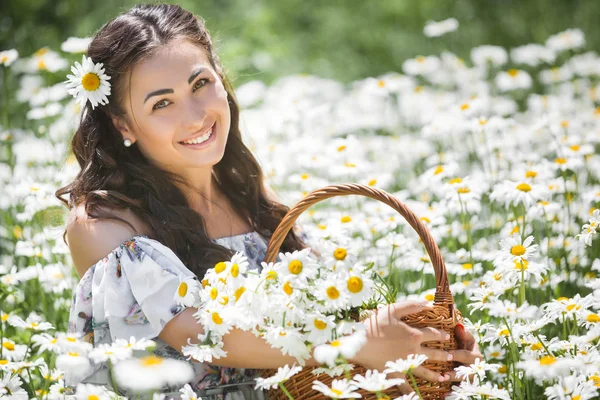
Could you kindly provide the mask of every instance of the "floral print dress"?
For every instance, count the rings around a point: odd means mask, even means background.
[[[171,250],[159,242],[144,236],[134,236],[116,248],[104,258],[88,269],[75,288],[70,311],[68,332],[81,334],[84,340],[96,346],[102,343],[110,343],[119,338],[127,340],[132,336],[138,339],[153,339],[157,345],[154,354],[163,357],[185,360],[184,356],[157,337],[165,325],[174,317],[183,311],[185,307],[175,304],[174,295],[181,277],[195,276]],[[254,378],[258,376],[258,369],[237,369],[189,361],[194,368],[195,376],[190,385],[205,400],[229,400],[266,399],[266,393],[254,390]],[[216,239],[212,241],[233,250],[244,252],[249,261],[249,268],[260,270],[268,244],[262,236],[255,232]],[[107,363],[94,364],[92,372],[82,379],[66,376],[66,385],[73,386],[80,382],[109,386],[109,373]]]

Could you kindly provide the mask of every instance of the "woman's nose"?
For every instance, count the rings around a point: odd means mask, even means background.
[[[198,131],[204,127],[207,113],[204,108],[198,101],[189,100],[185,102],[184,113],[181,117],[181,123],[183,128],[191,132],[195,132]]]

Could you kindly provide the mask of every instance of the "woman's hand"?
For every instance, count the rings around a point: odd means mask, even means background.
[[[402,302],[388,305],[372,313],[370,317],[363,321],[367,329],[367,342],[351,361],[370,369],[384,370],[386,361],[394,361],[400,358],[406,358],[410,354],[424,354],[432,361],[449,361],[449,353],[443,350],[430,348],[422,346],[422,342],[433,341],[444,341],[450,338],[445,332],[429,327],[423,328],[414,328],[401,321],[402,317],[431,308],[419,302]],[[429,381],[438,382],[448,381],[451,375],[442,375],[427,368],[420,366],[412,371],[413,375]],[[413,391],[408,380],[399,387],[405,394]],[[387,375],[391,378],[408,379],[400,374],[395,373]]]
[[[455,328],[455,336],[458,346],[458,350],[450,350],[454,360],[464,365],[469,365],[474,363],[477,358],[482,359],[482,355],[478,345],[473,335],[465,329],[463,324],[458,323]],[[449,374],[452,381],[456,381],[460,382],[461,379],[456,378],[456,371],[451,371],[446,374]]]

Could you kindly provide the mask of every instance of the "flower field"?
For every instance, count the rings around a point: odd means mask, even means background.
[[[473,48],[466,61],[449,52],[406,60],[395,72],[346,84],[313,76],[288,76],[268,86],[256,80],[236,88],[245,140],[262,165],[269,184],[289,207],[313,190],[334,183],[359,183],[387,191],[407,205],[424,222],[442,251],[456,304],[466,319],[465,327],[477,337],[484,359],[459,368],[459,375],[472,377],[454,386],[449,399],[591,399],[600,397],[600,239],[600,56],[587,49],[582,31],[573,29],[550,36],[544,44],[530,44],[510,49],[488,45]],[[62,237],[67,213],[53,193],[74,177],[79,168],[67,147],[81,112],[63,83],[73,61],[79,61],[88,43],[83,39],[70,38],[58,49],[44,48],[25,58],[15,50],[0,51],[3,105],[0,115],[0,397],[54,399],[75,396],[88,399],[115,398],[118,384],[151,397],[162,384],[183,386],[189,373],[184,362],[172,364],[144,353],[154,345],[151,341],[119,341],[106,348],[96,348],[67,332],[72,292],[78,280]],[[406,300],[433,300],[435,282],[431,261],[417,235],[392,208],[361,196],[330,198],[306,211],[298,221],[322,257],[315,261],[306,254],[282,255],[282,260],[244,278],[244,256],[218,263],[201,285],[187,282],[186,291],[174,293],[182,304],[211,307],[212,314],[199,317],[212,335],[202,344],[188,346],[183,353],[203,362],[224,356],[218,341],[234,325],[252,329],[265,314],[248,315],[247,311],[271,310],[270,324],[258,329],[272,346],[303,360],[313,343],[326,372],[336,376],[333,387],[315,382],[314,388],[331,398],[358,397],[357,389],[380,393],[398,382],[375,370],[352,378],[344,355],[331,351],[331,341],[353,331],[336,312],[371,302],[383,304]],[[81,385],[74,389],[66,386],[63,371],[85,371],[94,363],[109,360],[115,366],[115,388]],[[269,378],[259,379],[256,386],[285,389],[285,382],[300,369],[291,365]],[[260,303],[259,288],[271,273],[278,276],[268,303]],[[391,360],[387,371],[409,371],[423,359]],[[306,268],[288,281],[284,275],[299,258]],[[360,347],[360,335],[348,337],[348,348]],[[428,27],[432,36],[453,26]],[[182,398],[195,398],[189,387],[182,388]],[[151,372],[157,377],[152,384],[143,378]],[[219,286],[219,277],[228,277],[228,285]],[[418,392],[404,398],[419,398]]]

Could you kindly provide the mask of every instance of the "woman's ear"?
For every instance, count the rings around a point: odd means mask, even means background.
[[[115,127],[121,134],[124,140],[128,139],[132,142],[131,143],[135,142],[136,138],[132,131],[130,130],[128,125],[124,117],[111,116],[111,118],[112,122]]]

